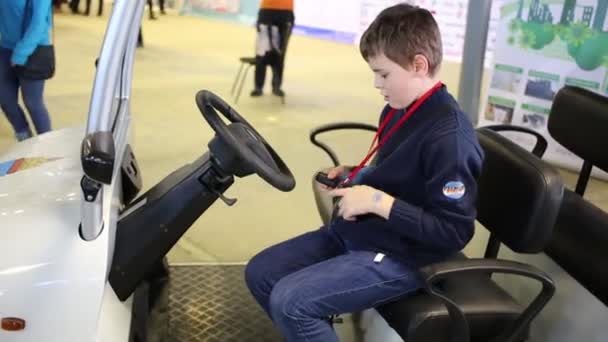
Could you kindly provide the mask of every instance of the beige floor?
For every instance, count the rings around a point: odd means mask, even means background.
[[[262,248],[319,226],[320,220],[317,215],[310,187],[310,177],[317,168],[330,164],[324,154],[309,143],[308,134],[312,128],[325,123],[348,120],[374,123],[384,102],[372,85],[372,76],[358,52],[357,47],[294,36],[289,47],[285,79],[286,102],[283,106],[276,97],[268,95],[258,100],[248,97],[252,82],[250,74],[240,101],[235,107],[272,143],[296,176],[298,185],[292,193],[282,193],[273,189],[257,177],[239,179],[226,195],[240,200],[232,209],[218,202],[200,218],[170,254],[171,262],[244,262]],[[133,135],[134,149],[142,170],[146,189],[154,185],[174,169],[193,160],[206,151],[212,133],[194,104],[194,94],[201,89],[210,89],[227,99],[238,66],[237,57],[252,54],[254,35],[252,28],[231,23],[169,14],[156,21],[144,20],[145,48],[138,51],[133,89],[132,110],[134,118]],[[63,14],[56,17],[56,44],[58,56],[58,75],[47,84],[46,98],[55,129],[85,124],[94,73],[94,60],[99,52],[107,18],[86,17]],[[371,137],[357,133],[336,135],[328,142],[335,142],[340,154],[346,157],[345,162],[354,163],[364,152]],[[607,186],[604,182],[592,181],[589,196],[604,208],[608,208]],[[442,79],[453,92],[458,86],[459,65],[447,62],[442,71]],[[12,132],[3,119],[0,123],[0,151],[8,149],[13,142]],[[574,183],[573,175],[567,174],[570,184]]]

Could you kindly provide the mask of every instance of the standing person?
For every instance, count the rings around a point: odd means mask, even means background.
[[[476,213],[477,180],[482,168],[483,154],[472,124],[443,84],[437,79],[442,59],[442,45],[438,26],[430,11],[406,4],[400,4],[383,10],[363,35],[360,45],[361,54],[374,74],[374,86],[388,103],[380,113],[379,141],[358,168],[339,166],[328,172],[329,179],[348,175],[346,183],[353,186],[331,190],[329,195],[339,198],[337,215],[330,224],[270,247],[253,257],[246,268],[245,277],[248,288],[288,342],[337,342],[338,338],[327,318],[333,315],[361,311],[409,295],[424,286],[418,271],[420,267],[448,259],[462,249],[473,236]],[[362,168],[375,151],[377,155],[374,165]]]
[[[25,113],[18,102],[19,89],[26,108],[38,134],[44,133],[51,130],[51,124],[49,114],[45,105],[43,97],[45,80],[30,80],[19,77],[16,71],[16,67],[25,65],[29,57],[39,45],[49,45],[52,20],[52,7],[51,0],[0,0],[0,106],[14,129],[17,140],[21,141],[32,136],[32,132],[26,119]],[[30,4],[31,8],[25,8],[26,3]]]
[[[267,64],[271,66],[273,74],[272,81],[272,91],[274,95],[281,96],[285,95],[282,86],[285,56],[289,38],[291,33],[294,22],[294,4],[293,0],[262,0],[260,6],[257,23],[256,59],[254,89],[251,93],[251,96],[255,97],[263,95],[263,89],[265,81],[266,71]]]

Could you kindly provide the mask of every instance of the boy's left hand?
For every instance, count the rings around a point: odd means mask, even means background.
[[[366,185],[360,185],[351,187],[335,189],[329,192],[332,197],[342,197],[338,203],[339,209],[338,214],[346,220],[352,221],[356,220],[356,216],[371,213],[388,219],[394,201],[393,197],[381,191]]]

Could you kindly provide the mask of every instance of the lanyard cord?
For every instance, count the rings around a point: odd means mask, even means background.
[[[389,137],[410,118],[419,107],[433,94],[444,85],[440,82],[437,82],[434,86],[421,96],[399,120],[381,139],[379,138],[394,115],[397,111],[397,109],[391,109],[391,110],[381,124],[373,140],[368,153],[361,163],[354,169],[344,181],[343,185],[350,183],[355,178],[358,173],[376,153],[381,146],[385,144]]]

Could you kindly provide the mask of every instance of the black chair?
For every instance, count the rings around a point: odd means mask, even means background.
[[[551,235],[561,203],[563,192],[563,183],[557,170],[543,162],[537,157],[489,128],[480,128],[477,133],[486,156],[479,181],[478,204],[478,219],[491,233],[484,258],[469,259],[461,253],[450,260],[423,268],[421,272],[426,282],[425,290],[376,308],[389,325],[407,342],[449,341],[454,342],[477,341],[522,341],[526,339],[529,325],[550,299],[555,291],[553,282],[546,274],[532,266],[512,261],[496,259],[501,242],[520,253],[537,253],[542,251]],[[534,279],[542,283],[542,290],[529,306],[524,308],[490,278],[493,273],[506,273]],[[324,223],[331,212],[331,202],[315,183],[314,190],[318,208]],[[538,139],[534,151],[542,156],[547,142],[538,133],[522,128],[515,129],[536,135]],[[316,134],[342,128],[346,125],[338,124],[319,128],[311,133],[311,140],[319,147]],[[375,130],[373,126],[363,125],[354,128]],[[330,156],[335,163],[340,163],[331,151]],[[498,126],[495,130],[506,130],[507,126]],[[319,146],[326,150],[332,150],[325,146]]]
[[[375,133],[378,127],[370,124],[355,122],[341,122],[339,123],[333,123],[320,126],[312,130],[310,134],[310,140],[312,144],[318,147],[327,153],[333,164],[333,166],[337,166],[341,165],[339,158],[336,154],[329,146],[318,139],[320,134],[336,131],[345,130],[361,130]],[[546,140],[542,135],[535,131],[524,127],[508,125],[491,125],[483,128],[498,132],[506,131],[522,133],[532,135],[537,139],[532,153],[541,159],[547,148],[548,144]],[[333,208],[333,203],[331,198],[326,196],[320,185],[313,177],[312,181],[313,191],[318,212],[324,224],[330,221]],[[328,171],[327,167],[319,171]],[[375,157],[370,163],[375,163]]]
[[[561,89],[556,96],[549,116],[548,129],[551,136],[559,143],[584,160],[575,191],[565,190],[563,202],[553,235],[546,249],[546,253],[569,274],[606,305],[608,304],[608,214],[583,198],[593,166],[608,172],[608,98],[584,89],[568,86]]]
[[[241,93],[248,72],[251,67],[255,66],[256,62],[256,57],[239,57],[240,65],[235,79],[231,88],[231,95],[235,97],[235,104],[237,103]],[[238,89],[236,88],[238,84]]]

